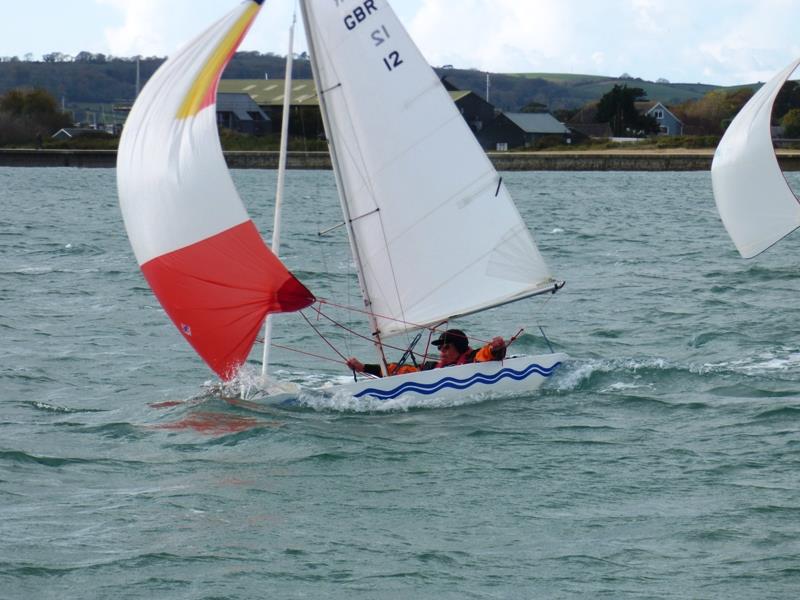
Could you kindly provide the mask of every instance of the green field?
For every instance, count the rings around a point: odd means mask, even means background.
[[[527,79],[538,79],[569,88],[572,96],[583,98],[587,100],[598,99],[610,90],[616,85],[624,85],[642,88],[650,100],[658,100],[665,104],[675,104],[701,98],[710,91],[721,88],[717,86],[699,83],[663,83],[646,81],[634,78],[626,79],[593,75],[552,73],[511,73],[506,75]]]

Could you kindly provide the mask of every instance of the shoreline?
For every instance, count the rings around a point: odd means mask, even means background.
[[[611,150],[511,152],[487,152],[497,171],[705,171],[710,170],[714,149],[689,150],[685,149],[655,150],[636,150],[615,149]],[[116,164],[116,150],[0,149],[0,167],[52,167],[113,168]],[[278,165],[278,151],[225,151],[225,158],[230,169],[276,169]],[[331,169],[330,159],[327,152],[289,152],[287,156],[287,169]],[[800,171],[800,150],[777,150],[778,162],[784,171]]]

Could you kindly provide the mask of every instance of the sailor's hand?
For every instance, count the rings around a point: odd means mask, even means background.
[[[347,366],[351,369],[360,372],[364,372],[364,364],[354,357],[349,357],[346,362]]]

